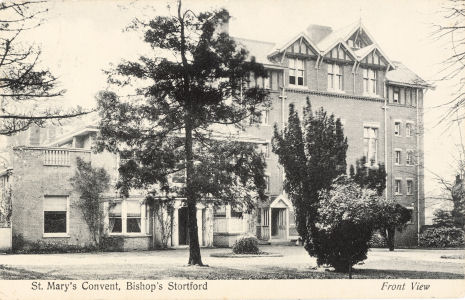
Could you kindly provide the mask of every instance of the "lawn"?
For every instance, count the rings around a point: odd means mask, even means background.
[[[287,246],[267,246],[265,251],[282,254],[282,257],[231,258],[219,257],[211,257],[210,254],[223,253],[228,250],[222,249],[202,249],[203,261],[210,267],[187,266],[188,249],[179,249],[175,251],[152,251],[100,253],[9,255],[0,255],[0,278],[5,279],[188,279],[196,280],[257,279],[337,279],[348,278],[347,274],[334,272],[331,268],[321,268],[316,266],[315,259],[308,256],[303,247]],[[419,279],[463,279],[465,266],[463,256],[464,250],[397,250],[393,252],[376,249],[368,253],[368,259],[362,264],[354,265],[353,279],[394,279],[398,278]]]

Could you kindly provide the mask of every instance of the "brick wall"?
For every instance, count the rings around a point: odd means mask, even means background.
[[[86,151],[70,151],[70,166],[44,166],[44,157],[43,148],[23,148],[14,150],[12,185],[12,212],[13,235],[17,235],[21,234],[26,241],[32,242],[42,240],[45,242],[59,242],[81,246],[91,243],[92,239],[87,226],[79,209],[75,204],[79,196],[73,189],[69,179],[74,176],[76,168],[76,159],[78,156],[86,160],[90,160],[90,152]],[[45,195],[56,196],[69,196],[69,237],[44,237],[43,232],[44,224],[43,201]]]

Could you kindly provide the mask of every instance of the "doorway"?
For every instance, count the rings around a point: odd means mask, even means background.
[[[271,211],[271,234],[272,238],[277,239],[285,239],[286,237],[286,208],[272,208]]]
[[[187,207],[181,207],[178,211],[178,244],[181,245],[187,245],[189,244],[188,223],[188,211]]]

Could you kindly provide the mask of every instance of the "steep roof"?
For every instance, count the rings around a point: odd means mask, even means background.
[[[394,61],[393,63],[396,68],[386,73],[386,79],[388,82],[406,85],[418,86],[427,87],[433,87],[400,62]]]
[[[257,62],[268,65],[280,66],[268,59],[268,54],[274,49],[276,45],[275,43],[255,40],[241,38],[233,37],[233,38],[237,43],[245,48],[249,51],[250,56],[255,56]]]
[[[320,50],[325,51],[330,50],[327,48],[332,48],[333,45],[337,43],[341,39],[345,41],[350,35],[352,33],[360,26],[360,22],[356,22],[333,31],[320,41],[317,44],[320,49]]]

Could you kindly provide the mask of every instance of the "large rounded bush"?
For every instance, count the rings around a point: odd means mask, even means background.
[[[373,229],[365,224],[360,224],[350,221],[341,221],[340,223],[328,230],[323,229],[316,231],[313,241],[312,249],[308,249],[317,256],[317,264],[322,265],[326,264],[334,267],[335,271],[340,272],[349,272],[351,266],[366,259],[369,246],[369,241],[373,233]]]
[[[257,238],[253,237],[243,237],[236,241],[232,249],[235,254],[259,254],[260,252],[258,245],[258,241]]]

